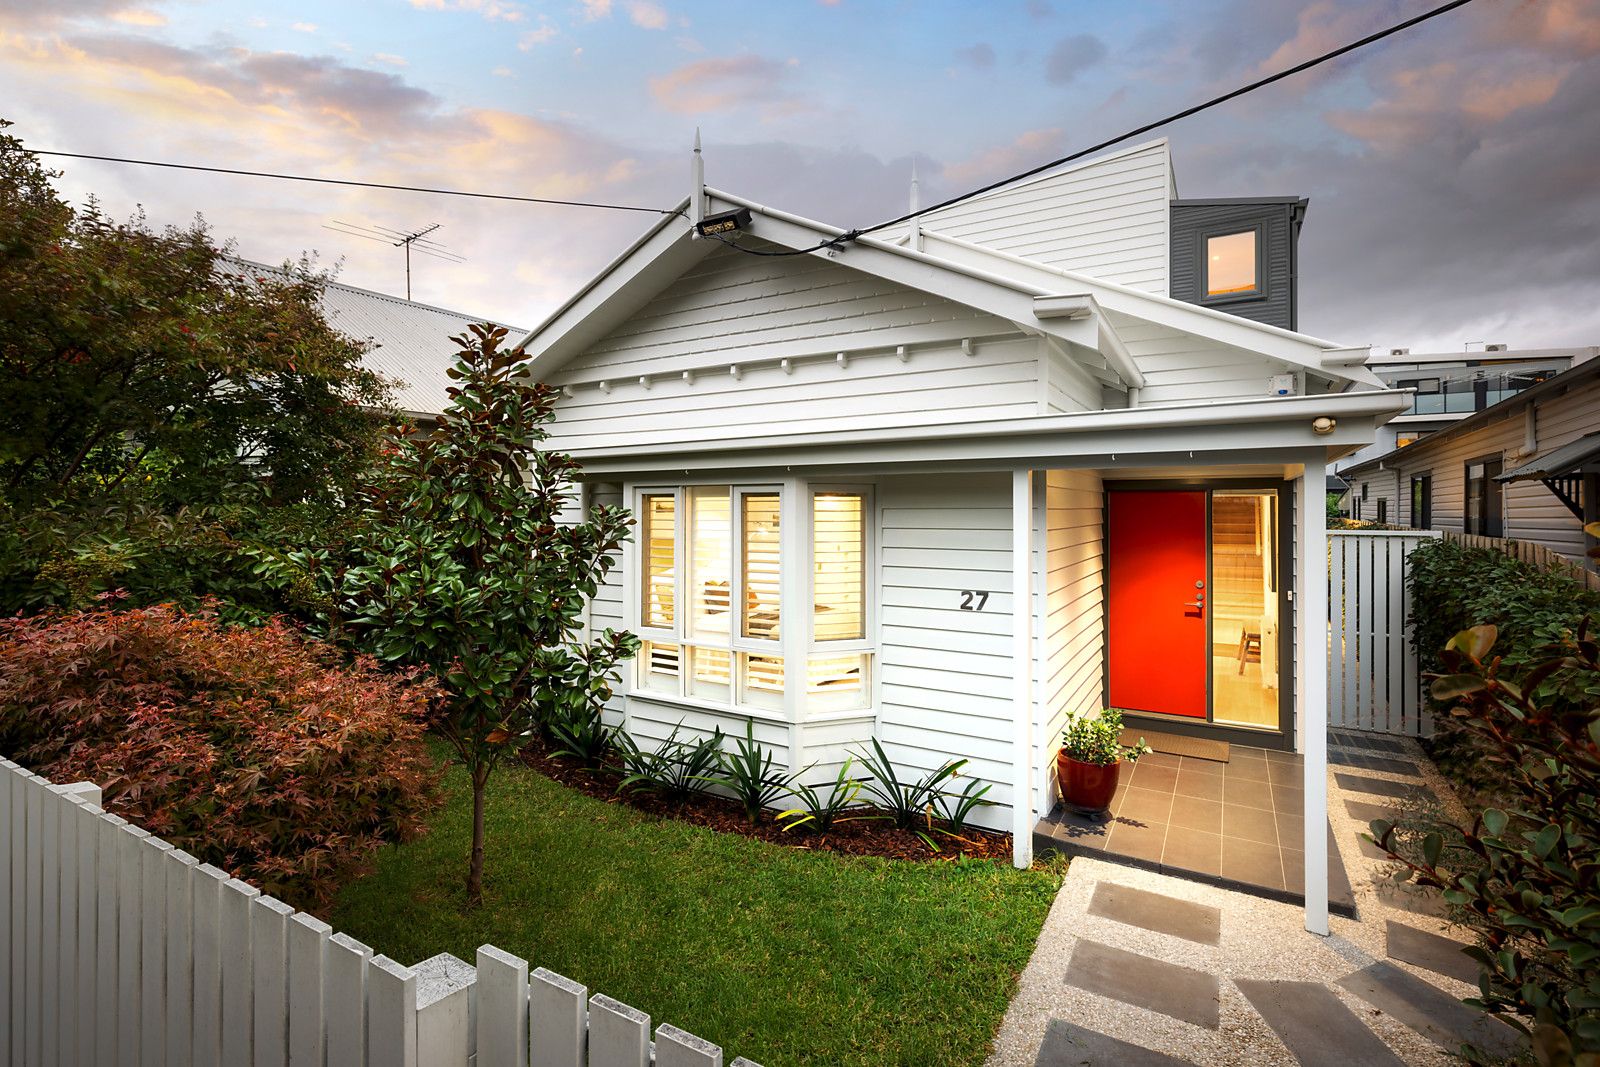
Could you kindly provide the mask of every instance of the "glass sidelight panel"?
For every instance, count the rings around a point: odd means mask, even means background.
[[[1278,495],[1274,489],[1213,491],[1211,505],[1211,561],[1212,721],[1233,725],[1278,730],[1280,722],[1278,643],[1279,634]]]

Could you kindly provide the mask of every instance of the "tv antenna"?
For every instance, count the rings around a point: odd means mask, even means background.
[[[427,236],[441,228],[438,222],[414,231],[403,231],[381,226],[368,226],[334,220],[329,224],[324,224],[324,228],[348,235],[381,242],[403,248],[405,257],[406,299],[411,300],[411,255],[414,247],[417,253],[455,263],[465,263],[464,258]]]

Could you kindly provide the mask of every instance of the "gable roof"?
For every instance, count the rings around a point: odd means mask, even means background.
[[[837,248],[805,253],[1006,318],[1025,331],[1096,351],[1112,366],[1125,386],[1142,385],[1141,372],[1118,340],[1108,310],[1168,326],[1217,342],[1245,349],[1340,384],[1357,383],[1382,388],[1382,382],[1358,365],[1367,352],[1209,309],[1076,273],[930,232],[923,251],[866,235]],[[694,236],[685,199],[673,215],[666,215],[522,340],[533,374],[545,379],[556,372],[722,243]],[[747,208],[752,214],[746,234],[786,249],[802,249],[842,235],[844,230],[708,187],[708,213]],[[1054,306],[1071,297],[1082,298],[1082,308],[1066,314]]]
[[[465,332],[470,324],[490,322],[505,327],[512,338],[526,333],[524,329],[491,320],[329,280],[322,287],[321,305],[329,324],[354,339],[374,341],[374,345],[362,358],[363,366],[395,382],[394,405],[402,413],[429,417],[442,413],[449,402],[446,391],[450,384],[445,372],[453,362],[455,347],[448,338]],[[284,276],[283,269],[232,257],[229,261],[254,272]]]

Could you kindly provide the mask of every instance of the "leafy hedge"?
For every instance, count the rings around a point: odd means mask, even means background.
[[[1600,618],[1600,597],[1557,572],[1531,565],[1493,550],[1467,547],[1453,541],[1441,539],[1425,543],[1410,555],[1413,640],[1424,672],[1444,670],[1442,652],[1456,633],[1478,626],[1493,625],[1497,632],[1496,654],[1502,659],[1502,674],[1511,678],[1548,657],[1548,648],[1575,634],[1585,616]],[[1434,704],[1437,731],[1429,746],[1438,765],[1469,793],[1468,800],[1492,801],[1497,793],[1498,777],[1487,769],[1479,744],[1448,715],[1446,705]],[[1583,706],[1585,694],[1571,673],[1546,678],[1537,696],[1558,709]]]
[[[1483,942],[1467,951],[1480,965],[1479,996],[1469,1001],[1531,1033],[1539,1063],[1550,1066],[1600,1063],[1600,762],[1600,659],[1600,649],[1581,624],[1576,636],[1543,650],[1543,662],[1504,677],[1494,626],[1479,626],[1456,635],[1440,655],[1448,672],[1434,678],[1430,691],[1462,731],[1475,738],[1506,802],[1502,807],[1487,807],[1459,834],[1423,833],[1420,860],[1406,856],[1399,828],[1383,820],[1372,823],[1375,838],[1420,884],[1439,889]],[[1559,707],[1529,694],[1588,691],[1588,699]]]
[[[1414,642],[1425,671],[1441,670],[1443,649],[1456,634],[1477,625],[1495,625],[1498,635],[1496,652],[1513,670],[1545,657],[1547,647],[1576,631],[1584,615],[1600,616],[1600,593],[1589,591],[1558,572],[1546,570],[1489,549],[1471,548],[1445,538],[1426,542],[1410,555],[1411,622],[1414,626]]]
[[[382,672],[369,657],[347,663],[333,647],[304,636],[276,618],[255,629],[227,628],[213,615],[161,606],[116,612],[107,610],[0,620],[0,751],[57,781],[92,780],[102,785],[105,806],[191,853],[298,905],[322,904],[387,841],[413,837],[435,801],[439,775],[422,741],[426,717],[438,694],[432,683]]]

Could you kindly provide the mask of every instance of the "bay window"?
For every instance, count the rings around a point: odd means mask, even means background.
[[[806,490],[810,516],[805,537],[785,536],[783,487],[758,485],[697,485],[638,491],[636,505],[639,522],[638,631],[644,645],[635,666],[637,688],[644,693],[692,699],[737,708],[784,712],[787,685],[804,684],[799,697],[802,713],[860,710],[869,706],[872,651],[868,628],[868,495],[858,488]],[[788,602],[810,591],[810,611]],[[785,543],[810,557],[797,560],[785,557]],[[798,649],[806,652],[803,666],[787,662]],[[799,627],[805,640],[795,642],[787,629]]]

